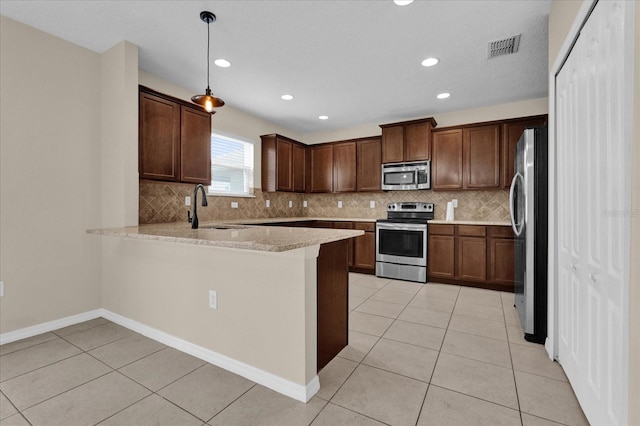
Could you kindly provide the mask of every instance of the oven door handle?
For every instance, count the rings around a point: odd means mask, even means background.
[[[407,223],[405,224],[395,224],[391,225],[387,224],[377,224],[377,229],[388,230],[393,230],[416,231],[427,231],[427,224],[411,224]]]

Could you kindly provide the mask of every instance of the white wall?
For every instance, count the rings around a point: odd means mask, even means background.
[[[521,117],[548,113],[548,102],[547,98],[535,99],[496,105],[473,109],[457,111],[445,113],[435,113],[433,116],[437,123],[437,128],[472,123]],[[381,129],[378,125],[386,123],[371,123],[369,124],[343,129],[321,132],[304,134],[301,141],[307,144],[312,144],[363,137],[381,135]],[[416,119],[425,117],[407,117],[406,120]]]
[[[5,295],[0,300],[0,334],[95,309],[100,307],[100,240],[85,233],[86,228],[99,227],[101,222],[100,167],[101,104],[100,99],[100,55],[4,17],[0,17],[0,277],[5,283]]]

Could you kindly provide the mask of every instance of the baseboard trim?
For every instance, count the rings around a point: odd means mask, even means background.
[[[212,364],[239,375],[282,394],[302,402],[307,402],[317,393],[320,388],[319,380],[317,374],[306,386],[297,384],[285,379],[213,351],[194,344],[105,309],[101,309],[101,316],[113,322],[164,344],[208,362]]]
[[[103,316],[103,308],[94,310],[56,320],[47,322],[17,330],[0,334],[0,345],[27,338],[44,333],[93,319]]]

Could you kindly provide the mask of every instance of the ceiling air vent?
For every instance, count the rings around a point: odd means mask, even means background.
[[[488,42],[488,58],[492,58],[498,56],[516,53],[518,50],[521,34],[516,35],[504,39]]]

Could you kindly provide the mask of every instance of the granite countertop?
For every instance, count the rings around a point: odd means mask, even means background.
[[[462,225],[468,225],[491,226],[511,226],[511,223],[507,221],[487,221],[465,220],[456,220],[452,221],[440,220],[430,220],[429,223],[432,224],[439,224]]]
[[[116,228],[94,229],[87,230],[87,233],[92,234],[182,243],[261,251],[280,252],[347,239],[365,234],[362,230],[329,229],[258,226],[228,224],[232,222],[248,223],[248,220],[238,221],[213,222],[201,223],[199,229],[193,230],[188,223],[177,223],[146,225]]]

